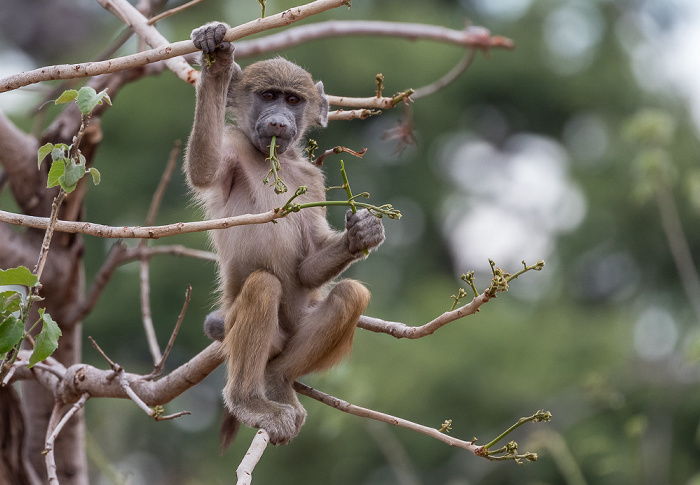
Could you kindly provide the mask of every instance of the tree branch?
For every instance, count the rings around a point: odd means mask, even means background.
[[[60,79],[72,79],[114,72],[192,53],[198,51],[190,39],[160,46],[154,49],[110,60],[89,63],[49,66],[9,76],[0,80],[0,93],[39,82]],[[244,37],[272,29],[283,27],[308,17],[346,4],[348,0],[317,0],[305,5],[294,7],[263,19],[257,19],[229,29],[224,39],[225,41],[232,42]],[[160,34],[156,35],[157,29],[149,25],[146,20],[143,25],[139,22],[131,26],[149,32],[148,39],[157,45]],[[196,82],[197,71],[190,68],[183,80],[191,84]],[[119,2],[121,13],[127,18],[128,7]],[[182,79],[183,71],[176,72]]]
[[[269,436],[266,430],[260,429],[255,435],[247,452],[236,470],[237,480],[237,485],[250,485],[252,482],[252,473],[254,468],[257,464],[262,456],[269,442]]]
[[[87,222],[74,222],[57,220],[54,230],[69,233],[79,233],[104,238],[132,238],[155,239],[180,234],[199,232],[216,229],[224,229],[240,225],[259,224],[272,221],[285,216],[281,211],[271,211],[258,214],[247,214],[212,220],[183,223],[183,222],[160,226],[134,227],[119,227],[109,226]],[[49,222],[49,218],[22,215],[0,210],[0,222],[40,229],[47,229]]]
[[[451,446],[462,448],[477,455],[482,447],[474,444],[473,442],[460,440],[439,431],[438,429],[425,426],[403,419],[369,409],[354,405],[313,388],[297,381],[294,381],[294,389],[301,394],[305,395],[321,402],[329,406],[350,414],[361,417],[372,419],[394,425],[424,434],[443,442]]]
[[[129,398],[119,379],[115,379],[115,372],[111,369],[102,370],[86,364],[76,364],[66,368],[56,360],[51,360],[52,371],[36,367],[25,369],[31,354],[30,350],[20,350],[16,370],[12,381],[34,379],[66,403],[76,403],[85,392],[92,397]],[[157,381],[149,380],[148,376],[144,376],[125,372],[123,378],[133,392],[148,406],[153,406],[165,404],[200,382],[224,361],[224,356],[219,352],[220,342],[214,342],[200,352],[187,362]]]
[[[500,36],[491,36],[489,31],[483,27],[470,26],[463,30],[455,30],[440,26],[422,24],[384,21],[369,21],[365,20],[349,21],[332,20],[301,26],[296,26],[285,31],[256,39],[243,41],[236,43],[236,57],[240,58],[254,56],[289,48],[308,42],[331,37],[335,38],[345,36],[366,36],[400,38],[405,38],[409,40],[428,40],[463,47],[470,47],[482,49],[498,48],[513,49],[514,45],[513,40]]]
[[[388,334],[398,339],[402,338],[415,339],[424,337],[430,335],[443,326],[461,318],[474,314],[479,311],[480,307],[494,297],[489,295],[487,290],[473,299],[470,303],[454,310],[446,312],[436,318],[430,322],[418,327],[409,326],[403,323],[386,321],[376,318],[363,315],[359,318],[358,327],[369,331]]]

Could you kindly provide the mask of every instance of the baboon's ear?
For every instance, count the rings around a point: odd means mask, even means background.
[[[320,96],[318,124],[322,127],[326,127],[328,123],[328,116],[329,104],[326,95],[325,95],[323,83],[320,81],[316,84],[316,88]]]

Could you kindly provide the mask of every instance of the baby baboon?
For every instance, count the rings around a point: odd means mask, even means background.
[[[212,338],[223,338],[221,348],[227,358],[228,377],[223,396],[230,414],[245,425],[266,429],[273,444],[284,444],[297,435],[307,415],[291,386],[297,377],[334,366],[350,351],[357,321],[369,302],[370,292],[357,281],[347,279],[328,284],[353,262],[364,257],[364,250],[377,248],[385,239],[381,221],[365,210],[347,214],[345,232],[332,231],[326,219],[325,208],[316,207],[290,214],[275,224],[241,226],[212,232],[212,239],[218,255],[220,282],[220,309],[208,317],[204,328]],[[203,52],[202,73],[198,83],[195,117],[187,148],[185,166],[188,182],[210,219],[265,211],[285,205],[291,194],[278,194],[262,182],[270,168],[269,155],[273,135],[276,139],[276,150],[284,180],[289,187],[308,186],[308,192],[297,199],[300,203],[325,200],[324,177],[319,168],[305,160],[297,143],[309,127],[327,125],[328,104],[321,81],[315,84],[307,71],[281,58],[255,63],[243,70],[233,61],[234,46],[222,40],[228,27],[221,23],[211,23],[192,31],[192,40]],[[225,123],[227,105],[232,111],[236,125]]]

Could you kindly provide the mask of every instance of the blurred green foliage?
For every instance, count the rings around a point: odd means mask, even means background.
[[[432,336],[411,342],[358,330],[352,357],[338,369],[302,381],[347,401],[435,427],[451,418],[453,436],[487,442],[519,418],[543,408],[554,414],[551,423],[524,426],[513,433],[522,450],[540,454],[536,464],[491,463],[409,431],[386,427],[410,465],[398,465],[414,479],[401,482],[383,445],[368,423],[302,397],[310,415],[299,437],[286,447],[268,448],[254,472],[254,484],[567,484],[700,483],[699,323],[684,293],[654,203],[633,197],[640,172],[634,162],[638,146],[622,136],[622,124],[642,108],[654,108],[671,120],[675,129],[659,132],[674,172],[672,187],[692,254],[700,250],[697,129],[679,91],[647,89],[633,66],[634,47],[654,41],[649,22],[659,24],[659,35],[683,17],[673,3],[553,0],[487,1],[354,0],[352,9],[338,9],[317,18],[424,22],[462,29],[465,19],[515,40],[516,50],[482,54],[455,84],[412,105],[417,144],[397,156],[394,143],[381,140],[383,131],[396,127],[403,113],[400,108],[365,121],[333,122],[327,130],[311,134],[323,149],[338,145],[369,150],[362,160],[344,157],[354,191],[370,191],[373,201],[390,202],[405,215],[400,221],[386,220],[388,239],[384,247],[346,273],[367,283],[374,297],[368,315],[419,326],[449,309],[463,272],[476,268],[477,288],[487,288],[490,278],[483,268],[460,267],[458,262],[486,237],[494,245],[515,237],[496,219],[494,234],[468,233],[455,245],[453,230],[483,187],[481,178],[447,170],[460,166],[460,148],[477,139],[505,156],[519,134],[537,134],[562,149],[565,178],[583,194],[585,217],[569,229],[550,233],[544,271],[526,274],[478,314],[450,324]],[[167,413],[187,409],[194,415],[156,424],[127,401],[93,400],[86,407],[88,427],[97,447],[136,484],[229,484],[254,432],[245,428],[223,458],[217,452],[223,376],[220,370],[165,408]],[[186,140],[192,119],[195,92],[168,72],[123,88],[101,120],[105,138],[96,160],[103,182],[88,194],[87,220],[113,225],[141,225],[174,139]],[[376,72],[384,73],[386,94],[428,84],[449,70],[463,55],[458,48],[430,42],[368,38],[336,38],[302,45],[280,53],[310,70],[331,95],[372,96]],[[165,371],[183,363],[207,344],[200,325],[214,300],[214,264],[164,255],[151,261],[153,316],[164,346],[182,305],[186,284],[193,285],[192,303]],[[140,320],[137,263],[119,269],[84,328],[112,358],[131,372],[149,372],[151,364]],[[254,19],[261,9],[255,0],[210,1],[157,24],[171,41],[187,38],[191,29],[215,18],[234,24]],[[196,220],[202,216],[191,204],[180,172],[168,188],[157,223]],[[104,43],[76,47],[70,62],[84,61],[97,53],[122,27],[106,13],[91,12]],[[86,261],[89,278],[96,273],[112,242],[86,237]],[[186,235],[150,244],[178,243],[197,248],[207,248],[205,235]],[[329,185],[340,185],[339,158],[324,163]],[[536,214],[531,225],[542,233],[557,213]],[[267,1],[267,16],[295,4],[289,0]],[[501,171],[508,163],[483,159],[483,170]],[[85,361],[104,367],[98,355],[86,345]],[[345,210],[330,210],[329,217],[339,227]],[[655,137],[642,125],[636,136]],[[28,128],[27,118],[17,117],[17,123]],[[522,240],[523,254],[531,242]]]

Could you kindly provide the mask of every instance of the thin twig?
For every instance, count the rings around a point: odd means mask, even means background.
[[[120,372],[122,370],[121,366],[110,359],[97,343],[91,336],[87,336],[93,346],[107,362],[114,373]]]
[[[57,437],[66,423],[81,409],[83,408],[86,402],[90,397],[88,393],[83,393],[78,401],[74,403],[54,428],[51,424],[57,417],[63,407],[63,403],[56,400],[51,416],[45,444],[45,451],[44,451],[48,477],[48,484],[59,484],[57,475],[57,471],[54,454],[54,444]]]
[[[117,376],[119,386],[129,399],[136,403],[138,407],[144,411],[148,415],[157,421],[174,419],[181,416],[191,414],[189,411],[183,411],[170,415],[162,416],[162,406],[156,405],[153,410],[144,402],[132,388],[129,379],[130,375],[128,375],[122,366],[112,361],[92,338],[88,337],[92,344],[109,364],[112,371],[111,379]],[[145,379],[141,376],[140,379]]]
[[[184,10],[204,1],[205,0],[192,0],[187,3],[177,7],[170,9],[150,18],[148,21],[148,25],[153,25],[158,21],[169,16],[179,13]]]
[[[318,166],[322,166],[325,159],[330,155],[344,153],[348,153],[358,158],[362,158],[367,151],[367,147],[358,152],[354,150],[341,146],[336,146],[336,147],[326,150],[313,161],[312,163]]]
[[[268,433],[264,429],[260,429],[255,435],[247,452],[236,470],[237,480],[237,485],[250,485],[252,482],[252,472],[262,456],[270,440]]]
[[[46,230],[40,251],[39,258],[35,267],[34,272],[40,281],[41,278],[46,261],[50,244],[57,221],[58,211],[62,202],[67,194],[65,192],[61,187],[58,193],[54,199],[51,210],[51,213],[46,226]]]
[[[164,351],[161,359],[154,367],[152,373],[145,378],[154,378],[160,376],[166,360],[174,344],[175,339],[177,336],[183,322],[190,301],[192,289],[191,285],[187,285],[185,299],[183,305],[168,343]]]
[[[161,360],[162,356],[157,340],[157,336],[154,328],[150,303],[150,292],[149,257],[143,256],[140,261],[139,281],[140,287],[140,297],[142,322],[146,336],[150,352],[153,360],[154,366]]]
[[[461,61],[456,65],[446,74],[441,78],[430,84],[417,89],[411,97],[414,100],[432,95],[439,91],[456,80],[463,72],[471,66],[475,58],[477,50],[476,48],[472,48],[466,52]]]
[[[394,425],[424,434],[452,446],[461,448],[476,454],[482,447],[474,444],[473,442],[460,440],[449,435],[442,433],[437,429],[421,425],[407,420],[369,409],[354,405],[313,388],[312,388],[295,380],[294,385],[294,389],[301,394],[305,395],[321,402],[329,406],[350,414],[361,417],[372,419]]]

